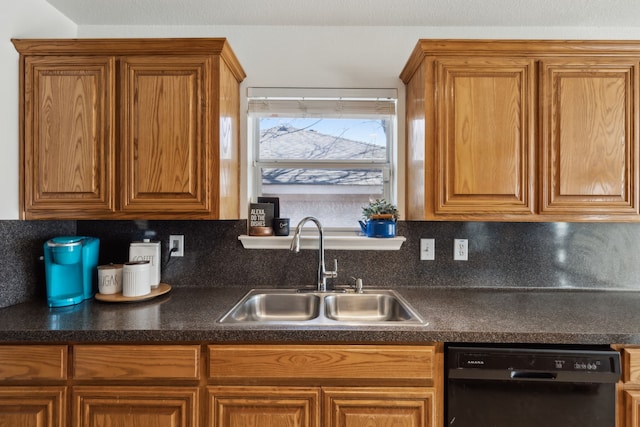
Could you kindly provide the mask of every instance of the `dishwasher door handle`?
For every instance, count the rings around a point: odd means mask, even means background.
[[[519,371],[515,370],[510,373],[510,378],[516,380],[553,380],[557,379],[557,373],[551,372],[539,372]]]

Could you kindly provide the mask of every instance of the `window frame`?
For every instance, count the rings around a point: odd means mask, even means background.
[[[328,168],[383,169],[383,198],[397,204],[399,179],[398,168],[398,150],[399,132],[398,113],[399,101],[397,89],[333,89],[311,88],[247,88],[247,126],[248,144],[247,195],[249,200],[256,200],[258,196],[262,194],[262,169],[271,167],[286,168],[311,168],[315,167]],[[386,133],[386,160],[367,159],[363,160],[264,160],[259,158],[260,127],[259,122],[260,118],[268,115],[252,112],[250,108],[251,102],[260,99],[271,100],[302,99],[307,102],[330,100],[337,102],[355,100],[394,102],[394,110],[389,119],[389,129]],[[324,227],[329,231],[336,231],[357,230],[357,223],[350,227],[334,226]],[[313,113],[309,117],[316,117]]]

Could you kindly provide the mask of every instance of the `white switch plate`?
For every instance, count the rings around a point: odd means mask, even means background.
[[[420,260],[435,260],[435,239],[431,238],[422,238],[420,241]]]
[[[454,260],[463,261],[468,261],[468,239],[454,239]]]

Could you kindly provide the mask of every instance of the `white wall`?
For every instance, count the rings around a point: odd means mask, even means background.
[[[438,27],[315,27],[269,26],[78,26],[77,37],[227,37],[248,75],[242,89],[249,87],[326,87],[397,88],[400,94],[399,121],[400,142],[404,139],[404,87],[398,77],[418,38],[481,38],[600,39],[640,39],[640,28],[608,28],[472,27],[460,28]],[[12,37],[76,37],[76,26],[55,12],[45,0],[22,0],[10,3],[4,0],[10,11],[0,16],[0,33],[5,34],[0,51],[0,125],[3,138],[0,142],[0,179],[3,184],[0,188],[0,218],[17,218],[18,212],[17,200],[18,178],[17,55],[8,39]],[[401,150],[400,159],[405,155]]]
[[[640,28],[597,28],[481,27],[454,28],[446,27],[352,27],[234,26],[80,26],[77,33],[81,37],[227,37],[247,73],[245,87],[352,87],[367,88],[402,87],[398,77],[418,39],[423,38],[526,38],[629,39],[640,38]]]
[[[404,85],[398,77],[419,38],[473,38],[576,39],[640,39],[640,28],[596,28],[474,27],[459,28],[441,27],[363,27],[226,26],[79,26],[79,37],[227,37],[247,74],[243,87],[398,88],[399,98],[398,138],[400,142],[397,153],[399,170],[398,206],[401,214],[404,210],[404,112]],[[246,142],[246,123],[242,122],[241,140]],[[240,198],[247,203],[246,193]],[[246,101],[240,106],[245,112]],[[241,214],[247,211],[243,205]]]
[[[0,219],[17,219],[19,214],[18,203],[18,143],[19,139],[18,122],[18,60],[19,56],[10,40],[12,38],[30,38],[77,37],[77,26],[60,13],[44,0],[23,0],[15,1],[3,0],[0,9],[0,193]]]

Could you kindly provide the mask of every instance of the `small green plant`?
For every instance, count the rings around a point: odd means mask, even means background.
[[[397,207],[393,204],[389,202],[384,199],[377,199],[372,201],[366,206],[362,207],[362,215],[366,220],[373,219],[392,219],[395,221],[397,220],[399,215]]]

